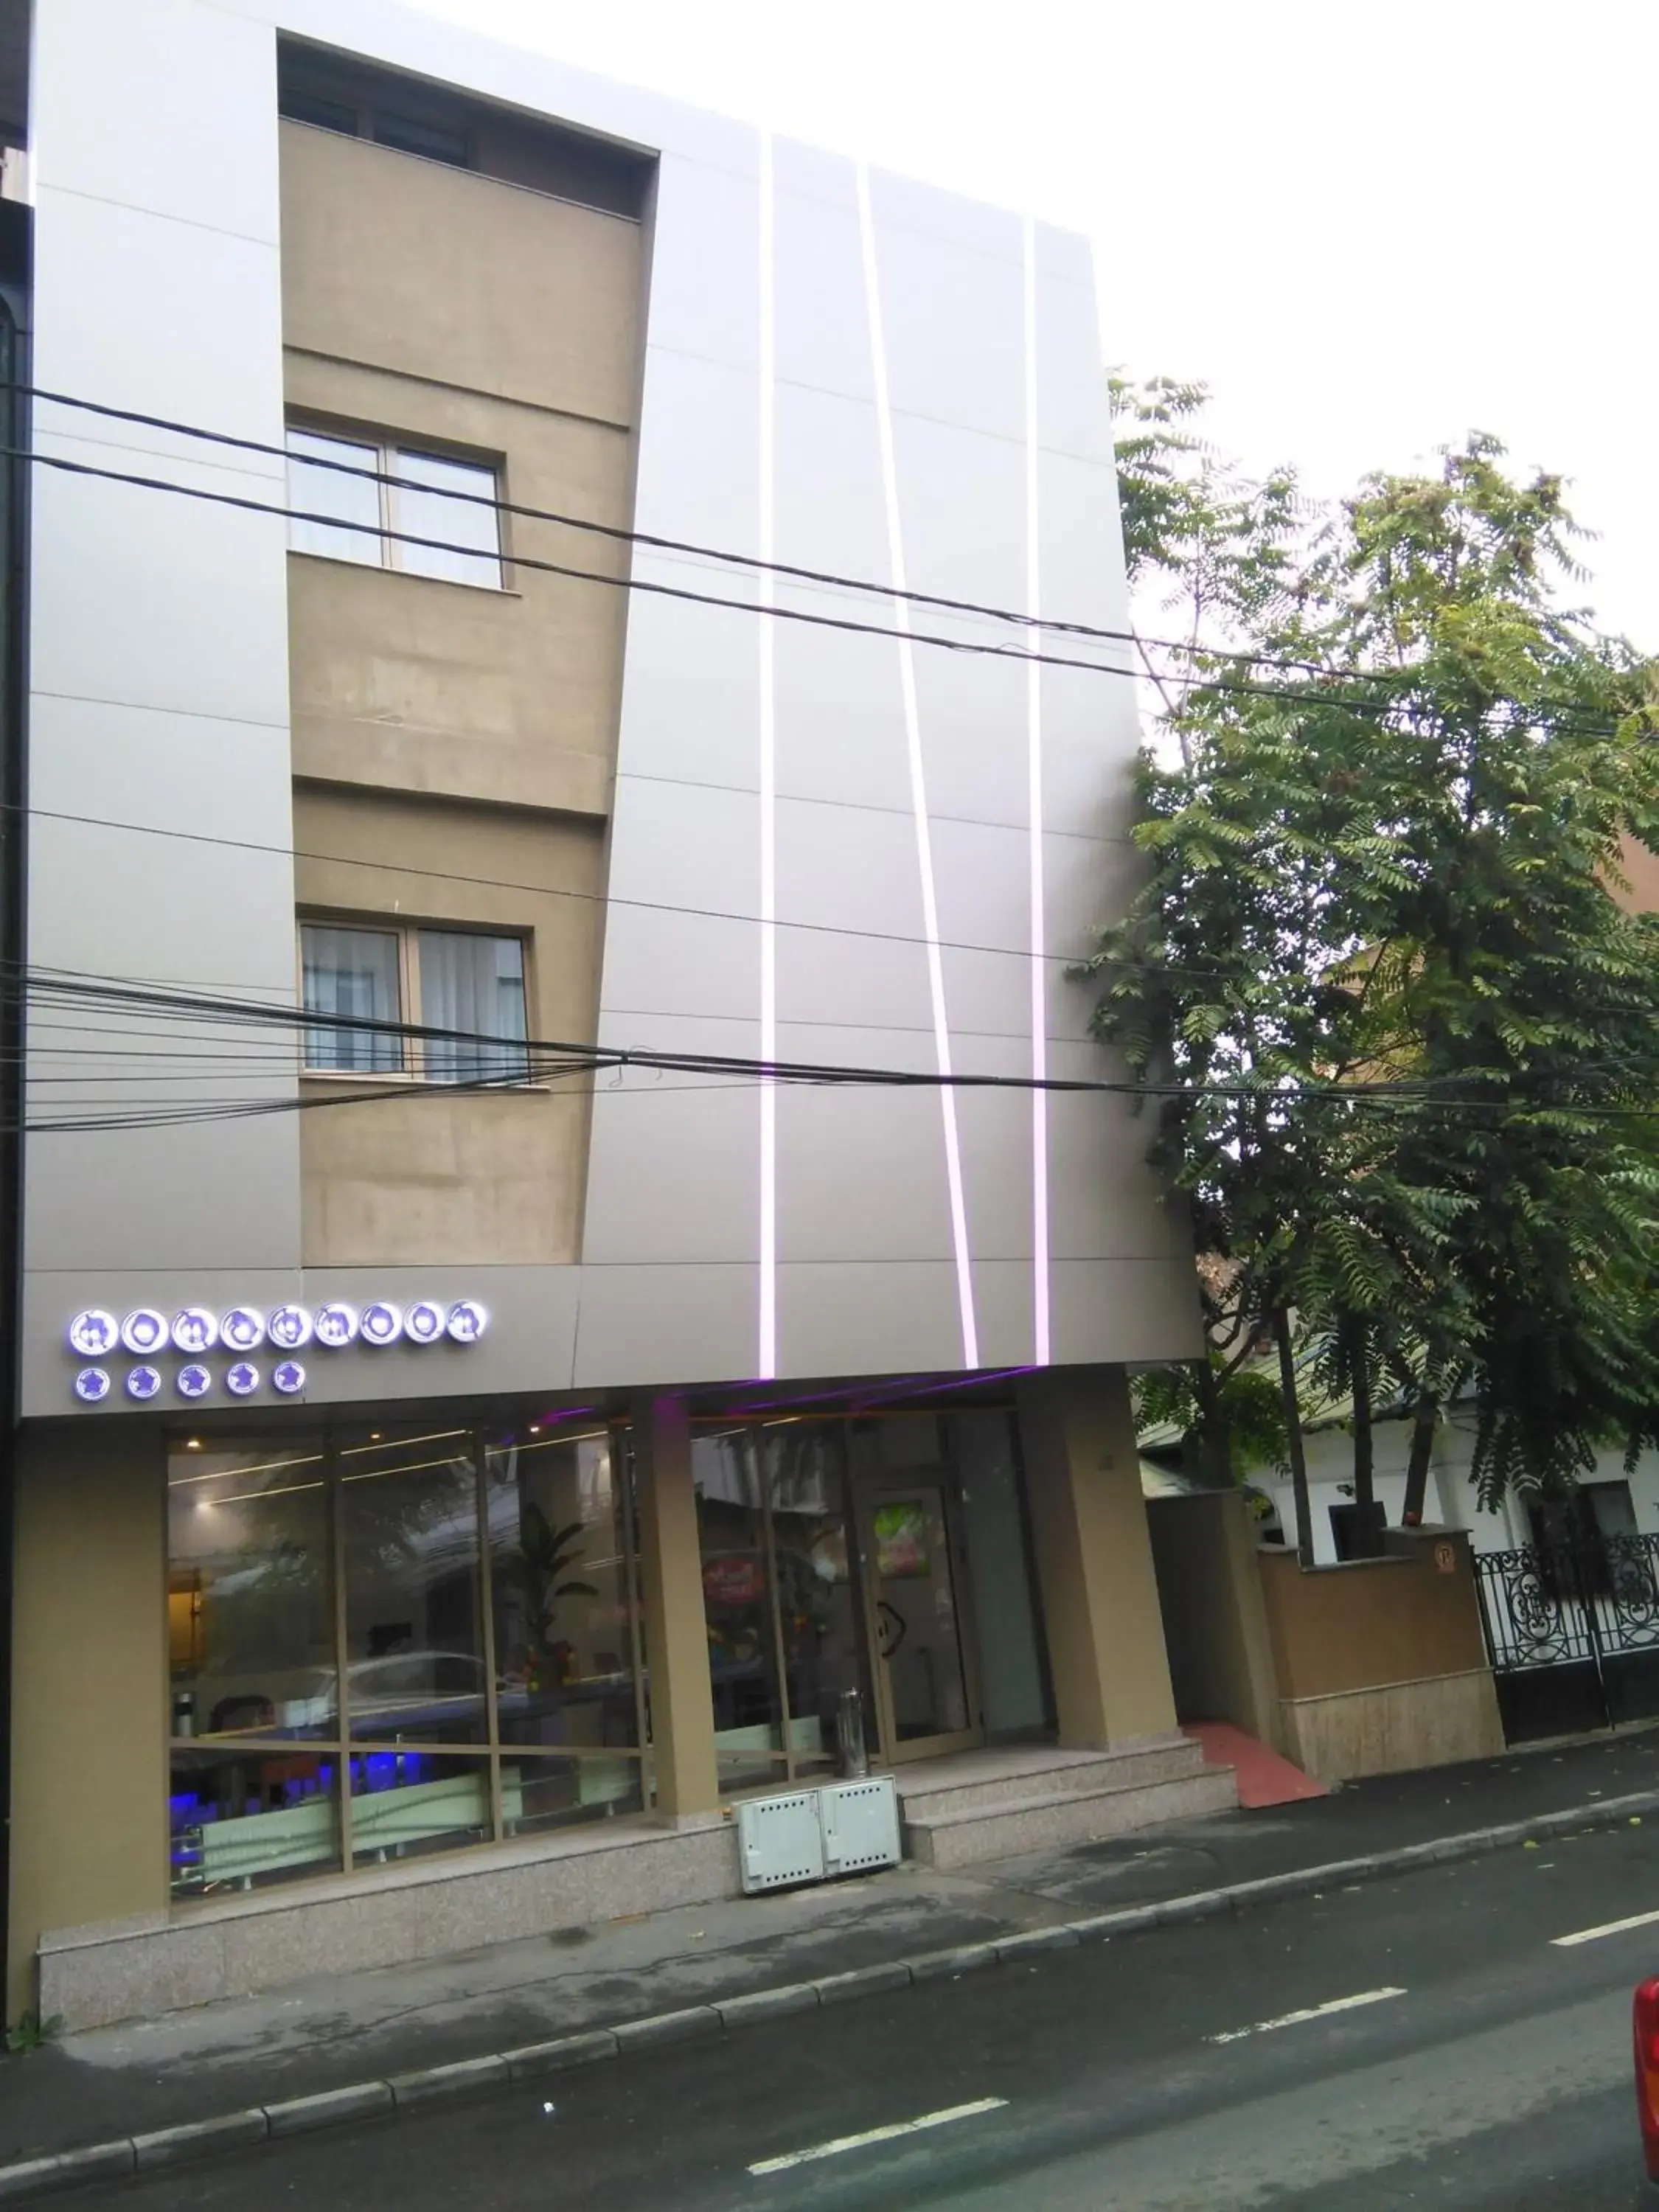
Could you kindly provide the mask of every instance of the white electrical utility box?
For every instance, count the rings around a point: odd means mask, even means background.
[[[823,1836],[816,1790],[745,1800],[738,1804],[738,1836],[742,1889],[746,1893],[822,1881],[825,1873]]]
[[[826,1875],[830,1878],[900,1863],[901,1840],[896,1788],[890,1775],[824,1786],[818,1790]]]
[[[738,1809],[741,1885],[745,1893],[809,1883],[899,1863],[901,1844],[896,1795],[890,1775],[740,1802]]]

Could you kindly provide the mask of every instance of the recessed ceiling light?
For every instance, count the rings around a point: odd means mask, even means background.
[[[185,1449],[198,1450],[202,1449],[201,1439],[192,1437],[185,1440]]]

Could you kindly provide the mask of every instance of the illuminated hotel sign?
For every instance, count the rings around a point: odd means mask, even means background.
[[[307,1370],[295,1354],[311,1345],[330,1352],[359,1344],[379,1349],[404,1341],[420,1347],[447,1341],[465,1346],[477,1343],[488,1329],[489,1314],[478,1302],[465,1298],[458,1301],[417,1300],[406,1307],[380,1299],[360,1307],[333,1300],[312,1308],[286,1304],[266,1312],[242,1305],[217,1315],[199,1306],[184,1308],[169,1319],[159,1310],[139,1307],[118,1319],[112,1312],[92,1308],[77,1314],[67,1328],[67,1346],[84,1364],[74,1376],[73,1393],[80,1402],[94,1406],[108,1399],[116,1389],[111,1368],[125,1354],[131,1360],[120,1381],[126,1399],[146,1404],[162,1395],[167,1380],[156,1360],[171,1351],[183,1357],[172,1381],[177,1396],[191,1403],[211,1396],[220,1383],[233,1399],[248,1400],[267,1383],[280,1395],[295,1396],[304,1391]],[[230,1356],[221,1376],[204,1359],[216,1347]]]

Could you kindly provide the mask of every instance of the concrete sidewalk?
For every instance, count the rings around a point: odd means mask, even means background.
[[[945,1875],[915,1865],[824,1887],[680,1910],[349,1977],[317,1976],[276,1993],[75,2036],[40,2051],[0,2061],[0,2166],[440,2066],[865,1968],[1060,1927],[1067,1922],[1350,1861],[1389,1855],[1484,1829],[1569,1812],[1592,1824],[1601,1804],[1650,1793],[1659,1814],[1659,1731],[1645,1731],[1351,1786],[1328,1797],[1264,1811],[1236,1813]]]

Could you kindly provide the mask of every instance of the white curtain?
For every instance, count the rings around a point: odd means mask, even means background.
[[[328,523],[290,518],[289,544],[293,550],[370,565],[380,565],[383,556],[380,486],[371,475],[346,473],[348,470],[375,472],[380,465],[378,448],[292,428],[288,431],[287,505],[297,514],[336,517],[359,528],[331,527]]]
[[[529,1073],[522,944],[516,939],[424,930],[419,938],[422,1024],[501,1041],[497,1044],[428,1040],[424,1048],[424,1070],[429,1080],[460,1082],[523,1080]]]
[[[400,1018],[398,946],[396,933],[308,924],[302,928],[303,1003],[307,1012],[395,1022]],[[318,1025],[307,1028],[305,1063],[311,1067],[396,1073],[404,1066],[401,1038],[368,1030]]]
[[[476,503],[495,500],[497,479],[493,470],[400,448],[392,454],[391,474],[403,481],[392,487],[393,526],[398,532],[440,544],[394,543],[396,566],[419,574],[495,588],[501,585],[499,517],[493,505]],[[472,550],[445,550],[443,547],[469,548]]]

